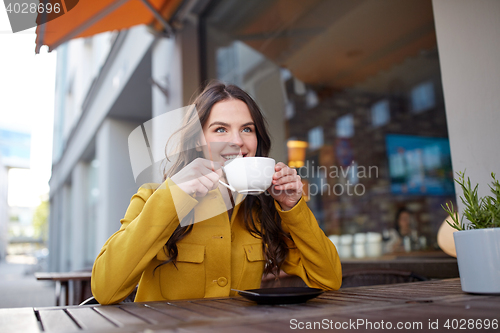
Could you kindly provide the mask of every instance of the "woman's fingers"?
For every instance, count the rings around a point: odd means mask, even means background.
[[[197,178],[199,185],[196,189],[196,192],[203,196],[210,191],[216,189],[218,186],[218,182],[222,174],[222,171],[219,163],[210,161],[210,160],[201,159],[199,163],[201,164],[200,172]]]
[[[300,176],[296,175],[286,175],[288,176],[284,176],[276,180],[273,180],[273,184],[276,185],[281,185],[297,181],[301,179]]]
[[[278,172],[285,168],[290,168],[282,162],[278,162],[275,166],[275,171]]]
[[[198,186],[197,191],[201,185],[202,186],[208,189],[211,189],[213,185],[213,181],[207,176],[209,175],[202,175],[195,180],[197,180],[199,185]]]
[[[280,205],[284,210],[288,210],[294,207],[300,199],[302,195],[303,186],[301,181],[301,177],[298,175],[296,170],[289,167],[280,161],[275,167],[275,172],[273,176],[273,185],[269,191],[271,195]]]
[[[300,177],[297,173],[296,169],[294,169],[290,168],[281,162],[276,165],[276,170],[277,170],[273,176],[273,185],[278,186],[278,188],[282,185],[295,182],[300,181]]]
[[[287,166],[281,162],[280,162],[276,165],[275,170],[275,174],[273,175],[273,179],[278,179],[284,176],[289,175],[297,175],[297,173],[296,169],[293,169]]]
[[[297,191],[301,190],[302,186],[302,183],[299,181],[293,181],[295,182],[291,182],[281,185],[277,185],[276,184],[275,189],[281,191],[285,191],[290,190]]]
[[[219,179],[222,175],[222,171],[220,163],[201,158],[198,158],[186,166],[180,171],[172,177],[172,180],[185,192],[190,195],[194,194],[198,197],[203,197],[211,190],[217,188]]]
[[[221,176],[219,173],[215,172],[211,172],[202,177],[206,182],[208,184],[207,188],[210,190],[213,190],[217,188],[219,183],[219,180]]]

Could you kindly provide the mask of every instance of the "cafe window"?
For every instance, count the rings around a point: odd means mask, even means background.
[[[309,143],[308,145],[311,150],[317,149],[323,146],[324,145],[324,141],[323,128],[322,129],[321,125],[310,130],[308,134],[309,139]]]
[[[411,99],[412,111],[416,113],[422,112],[429,109],[433,108],[435,105],[434,87],[432,82],[425,82],[418,85],[412,89],[411,94]]]
[[[346,115],[341,117],[337,119],[336,123],[336,127],[337,137],[342,138],[350,138],[354,136],[354,130],[353,115],[349,114],[351,115]]]
[[[413,0],[345,1],[221,0],[214,3],[201,17],[204,79],[219,79],[239,85],[254,97],[267,117],[273,141],[272,157],[294,164],[308,188],[308,204],[325,233],[335,239],[346,239],[357,234],[379,234],[384,243],[384,252],[437,249],[437,231],[447,215],[440,206],[447,201],[454,201],[451,161],[434,22],[431,0]],[[396,227],[396,215],[403,207],[411,212],[411,244],[405,248],[393,246],[388,238]],[[343,256],[356,256],[353,250]]]
[[[310,90],[307,92],[306,99],[306,107],[309,109],[313,108],[319,104],[319,100],[317,94],[314,90]]]
[[[375,127],[382,126],[390,122],[390,107],[389,100],[385,99],[384,99],[373,104],[371,108],[371,113],[372,125]]]

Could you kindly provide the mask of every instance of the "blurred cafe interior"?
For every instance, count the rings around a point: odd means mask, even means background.
[[[241,86],[254,96],[269,119],[273,145],[272,155],[287,160],[290,165],[298,168],[310,206],[324,231],[336,245],[342,258],[376,257],[389,253],[438,250],[436,235],[446,215],[440,205],[455,200],[453,177],[434,20],[431,1],[283,1],[273,0],[239,1],[221,0],[211,4],[201,22],[202,68],[203,79],[215,78]],[[404,228],[398,226],[397,217],[402,211],[407,215]]]

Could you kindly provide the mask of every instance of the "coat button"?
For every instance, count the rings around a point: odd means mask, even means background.
[[[233,231],[231,234],[231,241],[234,241],[235,237],[235,233]]]
[[[219,286],[223,287],[226,286],[228,281],[227,280],[225,277],[221,277],[219,278],[218,278],[217,282]]]

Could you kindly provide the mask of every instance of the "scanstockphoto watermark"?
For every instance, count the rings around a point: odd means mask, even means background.
[[[459,319],[455,318],[441,319],[429,319],[426,321],[400,321],[396,322],[380,320],[376,321],[360,318],[355,320],[351,319],[343,321],[336,321],[326,318],[319,321],[302,321],[295,319],[290,319],[289,326],[291,330],[351,330],[413,330],[411,331],[427,329],[428,330],[468,330],[472,331],[483,330],[498,330],[499,326],[499,319],[475,319],[471,318],[467,319],[463,318]]]
[[[395,322],[381,320],[379,321],[372,321],[365,319],[355,319],[357,320],[350,319],[347,321],[336,321],[326,318],[319,321],[300,321],[296,319],[290,319],[290,329],[303,330],[338,330],[342,329],[344,330],[348,329],[357,330],[389,330],[393,329],[404,330],[421,330],[424,326],[423,322],[417,321]]]
[[[351,196],[363,196],[366,192],[366,188],[362,181],[368,179],[379,178],[379,171],[378,166],[363,166],[354,161],[349,166],[330,166],[316,165],[314,161],[306,161],[305,165],[297,170],[297,174],[304,180],[304,191],[308,196],[325,195],[331,195],[340,196],[344,195]]]

